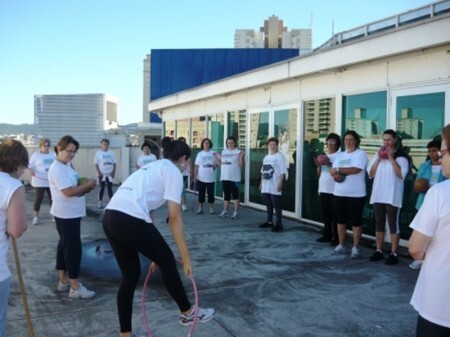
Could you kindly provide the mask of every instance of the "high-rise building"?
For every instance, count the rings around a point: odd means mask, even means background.
[[[49,138],[54,145],[63,135],[71,135],[80,142],[80,146],[98,146],[99,142],[105,135],[108,129],[118,129],[117,116],[118,99],[108,94],[64,94],[60,95],[35,95],[34,100],[34,122],[37,128],[35,136],[36,140],[43,137]]]
[[[293,29],[290,31],[284,26],[283,21],[276,16],[273,15],[264,21],[264,26],[257,31],[249,29],[235,29],[234,44],[235,48],[267,48],[300,49],[300,54],[311,52],[312,48],[312,29]]]

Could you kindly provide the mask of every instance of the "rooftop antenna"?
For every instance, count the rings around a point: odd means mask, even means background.
[[[334,20],[332,20],[332,33],[331,31],[333,37],[334,35]]]
[[[310,18],[310,24],[309,25],[312,30],[313,22],[313,14],[311,11]]]

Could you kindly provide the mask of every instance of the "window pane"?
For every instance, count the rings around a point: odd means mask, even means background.
[[[274,118],[275,122],[274,129],[274,135],[278,136],[279,144],[279,151],[284,155],[289,166],[288,179],[285,183],[281,199],[282,209],[295,212],[295,207],[296,195],[295,190],[296,168],[294,159],[296,146],[295,142],[297,135],[297,109],[286,109],[282,110],[278,110],[274,111]]]
[[[249,185],[249,200],[252,202],[265,205],[259,188],[261,176],[261,169],[264,156],[268,153],[267,146],[267,141],[269,133],[269,112],[262,112],[260,113],[250,114],[250,150],[249,177],[250,178]]]
[[[238,148],[245,151],[246,147],[246,142],[247,138],[246,135],[247,119],[247,115],[246,110],[238,110],[234,111],[228,111],[228,131],[227,135],[232,136],[236,139]],[[241,171],[241,182],[239,190],[240,192],[240,200],[242,203],[245,199],[245,167],[243,167]]]
[[[223,152],[224,136],[224,113],[221,113],[209,116],[208,117],[208,128],[209,134],[208,136],[211,140],[214,146],[213,150],[219,153]],[[222,185],[220,179],[221,172],[220,167],[215,170],[216,174],[215,195],[221,198],[223,194]]]
[[[323,218],[322,210],[318,192],[318,179],[316,167],[314,161],[314,157],[318,154],[324,152],[324,144],[326,136],[335,130],[335,98],[325,98],[316,100],[304,101],[304,131],[303,158],[302,167],[303,171],[302,180],[302,206],[301,217],[307,219],[322,222]]]

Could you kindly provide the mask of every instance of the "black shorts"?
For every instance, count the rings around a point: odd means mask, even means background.
[[[335,200],[337,219],[337,224],[343,224],[350,225],[354,227],[358,227],[362,225],[362,217],[364,205],[365,205],[366,197],[353,197],[335,196]]]

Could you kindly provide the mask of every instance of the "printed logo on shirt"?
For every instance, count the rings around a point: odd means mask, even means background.
[[[263,164],[262,172],[262,176],[264,180],[268,180],[272,179],[274,171],[274,169],[272,165],[270,164]]]

